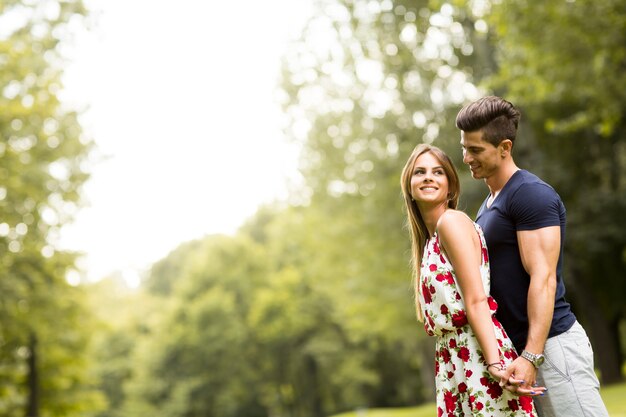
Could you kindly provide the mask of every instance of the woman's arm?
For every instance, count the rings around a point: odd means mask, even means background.
[[[483,352],[484,357],[488,364],[495,363],[500,363],[501,358],[488,303],[488,297],[484,290],[480,271],[480,267],[482,255],[479,237],[471,220],[464,214],[458,211],[448,210],[440,218],[437,227],[441,245],[454,269],[464,300],[468,321],[476,336]],[[489,372],[493,371],[495,367],[490,367]]]

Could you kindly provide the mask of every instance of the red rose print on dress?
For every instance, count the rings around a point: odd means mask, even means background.
[[[422,295],[426,304],[428,304],[432,303],[432,299],[430,291],[424,282],[423,284],[422,282]]]
[[[497,398],[501,396],[503,391],[502,387],[500,387],[499,383],[494,381],[495,382],[490,382],[488,387],[487,392],[491,397],[493,399]]]
[[[448,350],[446,349],[442,349],[441,353],[441,357],[442,357],[444,363],[446,363],[446,364],[450,362],[451,356]]]
[[[425,327],[428,334],[433,333],[434,336],[434,333],[429,329],[434,329],[436,326],[434,321],[431,316],[427,316],[428,326],[430,326],[430,328],[428,328],[425,322]]]
[[[464,326],[467,322],[467,318],[464,310],[459,310],[452,315],[452,322],[454,326],[455,327],[459,328]]]
[[[466,347],[461,347],[458,352],[457,355],[463,362],[467,362],[469,360],[470,356],[470,352],[468,348]]]
[[[520,396],[518,400],[521,407],[526,413],[530,414],[533,410],[533,401],[531,397],[525,396]]]
[[[446,408],[446,410],[448,413],[452,412],[456,409],[456,405],[457,397],[450,391],[446,391],[444,395],[444,400]]]

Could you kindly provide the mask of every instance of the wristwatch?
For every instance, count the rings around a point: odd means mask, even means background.
[[[533,364],[535,368],[537,368],[543,364],[545,358],[543,354],[536,354],[523,350],[520,356],[529,361]]]

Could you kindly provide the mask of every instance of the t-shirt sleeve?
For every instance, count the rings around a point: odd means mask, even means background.
[[[526,183],[521,186],[510,201],[510,205],[509,209],[515,223],[516,230],[533,230],[545,227],[560,225],[561,200],[556,191],[547,184],[537,183]]]

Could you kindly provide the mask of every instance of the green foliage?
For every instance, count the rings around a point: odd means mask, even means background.
[[[94,385],[106,400],[106,405],[94,416],[101,417],[122,417],[121,408],[127,399],[126,384],[132,376],[136,346],[140,343],[154,321],[158,311],[162,308],[163,300],[156,301],[148,292],[129,289],[122,276],[109,276],[95,283],[84,286],[95,317],[92,327],[93,337],[88,352],[95,363],[91,368],[94,380]]]
[[[84,351],[88,341],[89,315],[85,313],[84,295],[80,289],[70,287],[65,280],[66,272],[73,267],[74,255],[54,250],[59,229],[71,219],[79,202],[80,187],[87,177],[84,166],[90,145],[82,136],[76,113],[62,107],[57,96],[61,88],[62,60],[57,48],[61,39],[69,34],[68,22],[85,14],[81,1],[50,2],[43,6],[40,2],[5,1],[0,3],[3,30],[0,38],[0,237],[0,414],[10,416],[39,413],[43,416],[58,415],[80,415],[99,407],[100,399],[89,387]]]
[[[353,304],[362,302],[358,286],[352,288],[352,296],[344,289],[345,284],[332,273],[325,257],[327,239],[317,233],[324,230],[315,211],[298,208],[265,208],[234,237],[213,236],[183,245],[154,266],[146,281],[146,288],[156,288],[151,280],[163,283],[162,271],[178,271],[168,279],[168,293],[157,291],[147,303],[153,307],[140,309],[123,320],[110,318],[127,326],[115,326],[97,350],[103,362],[115,359],[108,353],[117,352],[124,356],[114,362],[113,372],[105,372],[105,364],[98,373],[111,405],[101,416],[129,416],[159,413],[170,416],[196,415],[221,416],[284,414],[295,416],[323,415],[355,405],[405,404],[419,398],[420,380],[418,370],[405,362],[415,351],[415,340],[389,340],[383,329],[367,330],[360,314],[352,315]],[[133,335],[135,345],[130,347],[122,329]],[[407,301],[407,316],[413,315]],[[142,330],[133,327],[140,322]]]
[[[498,76],[492,82],[506,89],[509,95],[524,103],[532,111],[530,106],[540,106],[535,109],[565,105],[568,110],[557,116],[550,114],[541,118],[550,132],[574,133],[583,130],[591,130],[600,137],[609,137],[623,127],[624,99],[621,91],[626,83],[626,76],[623,71],[626,60],[626,16],[623,0],[605,0],[601,1],[579,0],[561,2],[546,2],[540,5],[524,2],[503,6],[494,6],[491,22],[499,40],[498,57],[502,65]]]
[[[266,269],[261,249],[245,238],[238,239],[221,236],[214,236],[187,247],[187,252],[173,252],[170,266],[179,272],[171,282],[169,302],[162,298],[158,302],[167,306],[158,312],[158,318],[153,325],[148,326],[146,336],[134,350],[133,376],[128,385],[128,400],[124,406],[124,415],[164,413],[168,415],[260,415],[254,394],[256,382],[255,363],[250,361],[249,352],[252,348],[250,330],[246,324],[251,297]],[[155,269],[157,278],[164,264],[160,263]],[[176,266],[174,260],[181,261]]]

